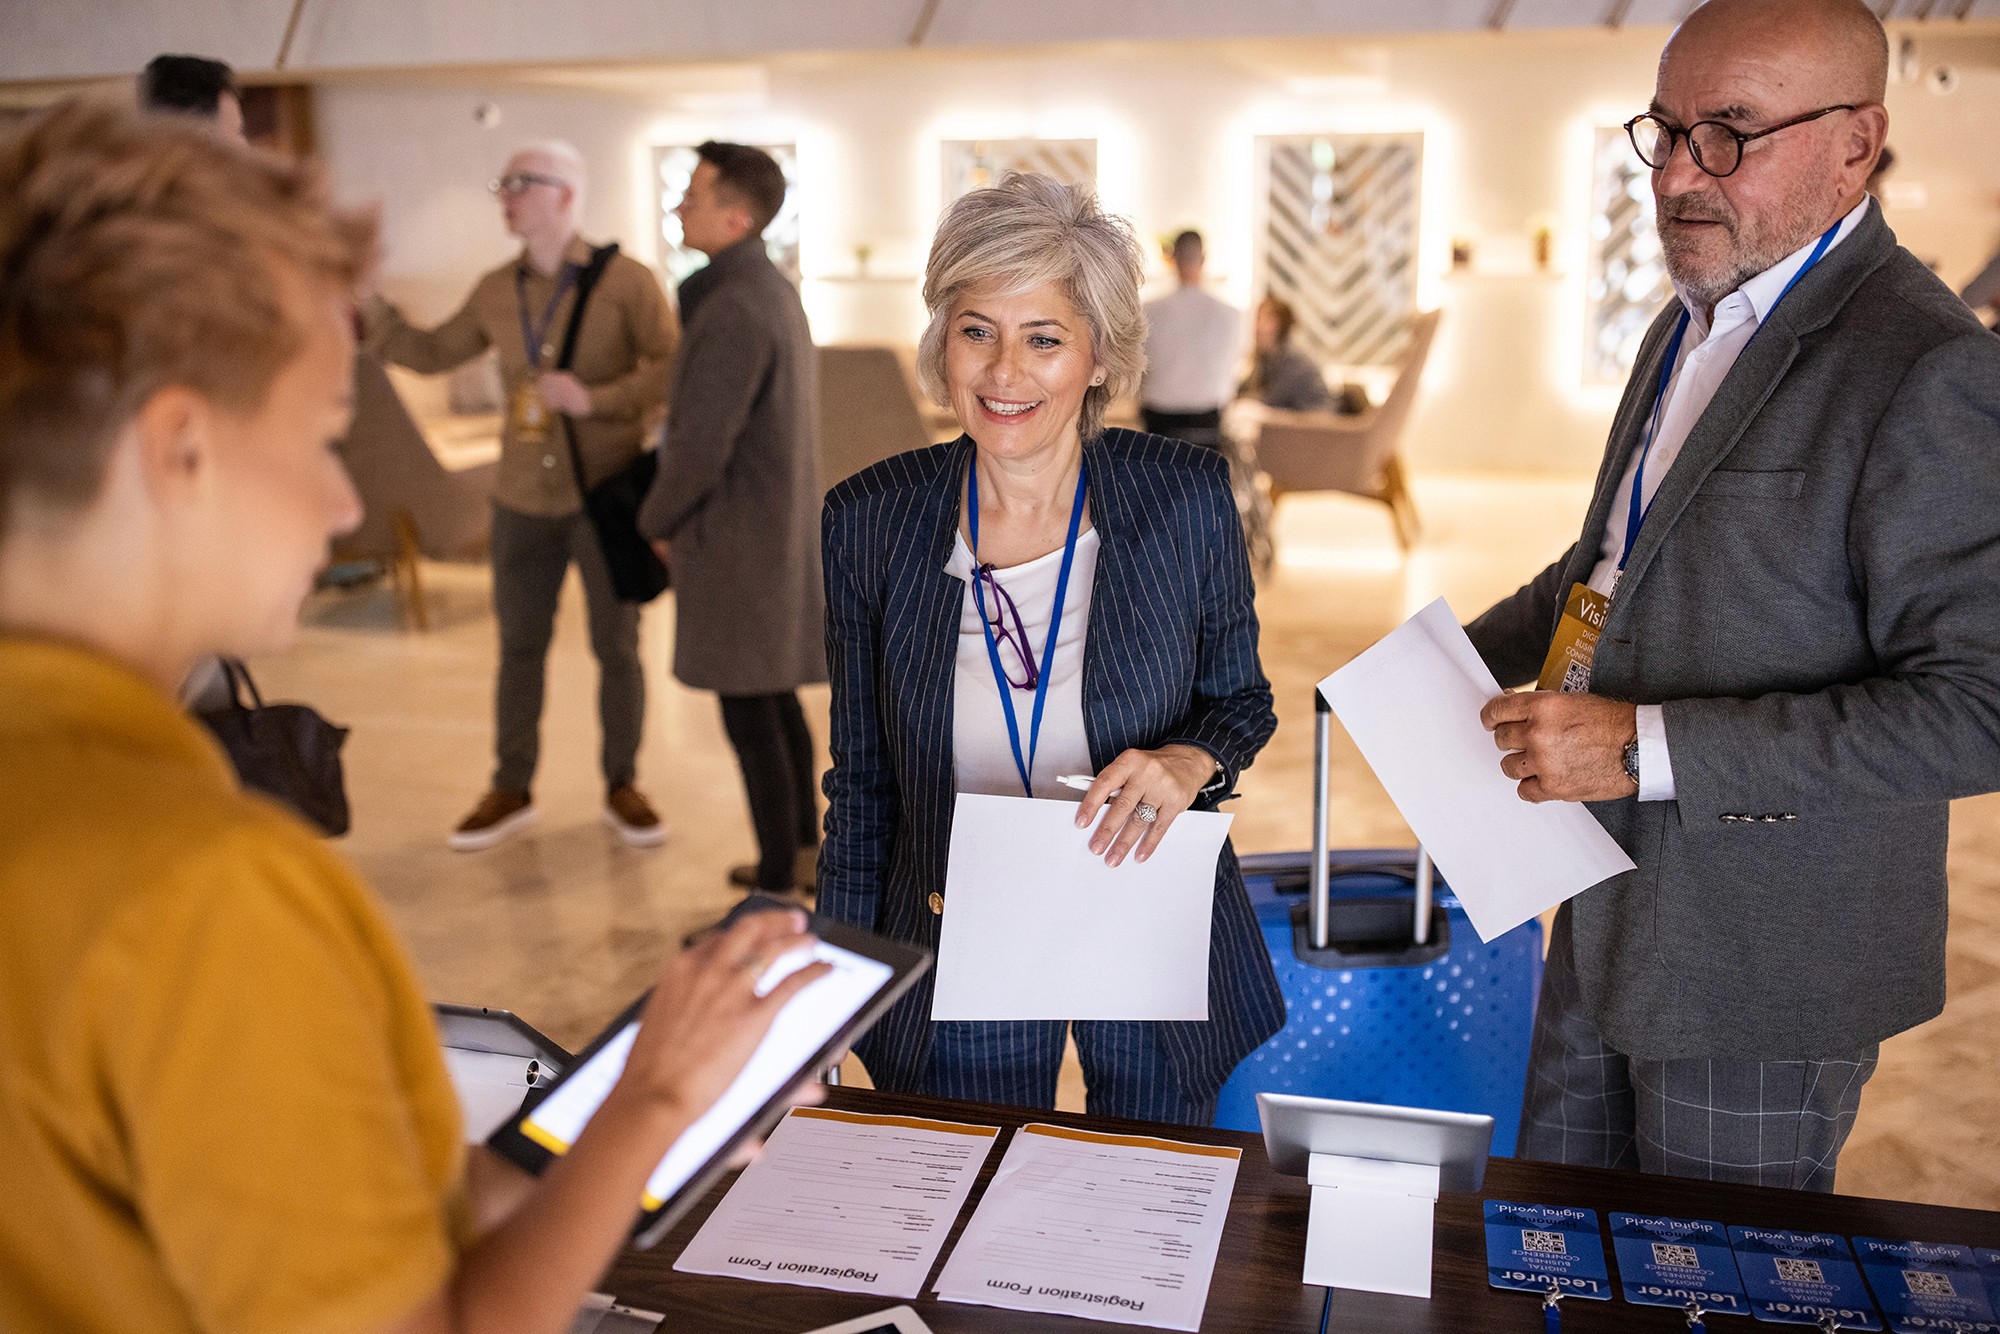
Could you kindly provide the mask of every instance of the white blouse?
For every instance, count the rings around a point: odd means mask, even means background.
[[[965,584],[956,660],[953,733],[957,791],[976,794],[1024,796],[971,582],[974,561],[961,533],[945,569]],[[1080,801],[1084,793],[1056,784],[1057,775],[1094,773],[1082,711],[1083,657],[1100,540],[1095,528],[1080,534],[1071,571],[1032,773],[1034,797]],[[1018,609],[1038,671],[1044,653],[1064,551],[1059,548],[1033,561],[995,571],[995,577]],[[1012,696],[1024,761],[1030,747],[1035,691],[1012,689]],[[1012,647],[999,641],[1002,668],[1016,681],[1028,678]],[[985,591],[988,615],[1000,615],[989,586]]]

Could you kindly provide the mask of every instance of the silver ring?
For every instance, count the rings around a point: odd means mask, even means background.
[[[1150,825],[1158,819],[1158,809],[1150,803],[1141,802],[1135,808],[1133,814],[1135,819],[1142,823]]]

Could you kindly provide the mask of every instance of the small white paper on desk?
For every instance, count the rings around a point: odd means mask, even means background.
[[[1608,878],[1632,869],[1635,865],[1584,806],[1567,802],[1526,803],[1500,768],[1501,752],[1478,718],[1483,705],[1503,692],[1442,597],[1319,684],[1320,690],[1461,902],[1481,939],[1488,941]]]
[[[1019,1129],[934,1288],[943,1300],[1190,1331],[1200,1327],[1240,1159],[1239,1149],[1031,1124]]]
[[[1211,915],[1217,862],[1233,817],[1212,812],[1186,811],[1174,822],[1151,857],[1143,863],[1130,856],[1114,869],[1088,850],[1091,831],[1076,828],[1076,802],[959,793],[954,814],[932,1012],[932,1020],[1207,1020]]]
[[[997,1127],[813,1108],[796,1108],[783,1120],[676,1261],[674,1270],[906,1298],[916,1298],[999,1132]]]

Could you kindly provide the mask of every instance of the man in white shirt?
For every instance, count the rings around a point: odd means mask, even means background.
[[[1243,342],[1242,312],[1201,290],[1206,258],[1201,234],[1188,229],[1177,236],[1171,249],[1179,285],[1174,293],[1147,304],[1147,366],[1140,396],[1146,431],[1214,448],[1220,445],[1221,410],[1232,398]]]
[[[1947,802],[2000,783],[2000,346],[1890,233],[1864,186],[1886,139],[1887,38],[1862,0],[1710,0],[1686,20],[1663,52],[1653,106],[1627,128],[1652,177],[1665,260],[1679,297],[1651,328],[1620,407],[1583,536],[1565,557],[1467,628],[1501,681],[1557,687],[1495,698],[1482,714],[1524,799],[1586,801],[1638,866],[1566,903],[1555,920],[1531,1057],[1519,1150],[1523,1157],[1797,1188],[1828,1189],[1881,1041],[1939,1013],[1943,1000]]]

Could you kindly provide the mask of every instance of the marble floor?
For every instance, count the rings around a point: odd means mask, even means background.
[[[482,568],[434,564],[424,568],[434,628],[422,633],[400,630],[387,586],[317,594],[296,647],[255,665],[267,697],[306,700],[353,729],[345,757],[355,828],[341,845],[385,899],[433,998],[512,1009],[569,1046],[580,1045],[643,987],[688,930],[715,918],[735,900],[724,871],[753,852],[740,782],[713,697],[681,688],[668,674],[672,616],[664,601],[646,612],[643,632],[650,701],[639,774],[673,831],[664,848],[641,852],[623,847],[599,821],[593,668],[575,580],[566,591],[550,667],[536,831],[483,854],[452,853],[443,836],[483,790],[490,767],[490,696],[496,645]],[[1291,496],[1277,518],[1282,559],[1260,586],[1264,664],[1277,692],[1280,728],[1242,784],[1234,839],[1244,852],[1301,848],[1310,842],[1312,683],[1438,595],[1468,617],[1536,572],[1572,540],[1587,500],[1587,480],[1435,474],[1414,480],[1424,538],[1407,558],[1397,550],[1384,509],[1344,497]],[[1839,1174],[1844,1192],[2000,1210],[2000,799],[2000,795],[1960,803],[1952,823],[1948,1006],[1942,1017],[1887,1044]],[[1408,829],[1336,726],[1331,834],[1334,847],[1410,843]],[[806,691],[807,715],[824,747],[826,691]],[[1072,1068],[1063,1082],[1062,1104],[1081,1107],[1081,1085]]]

